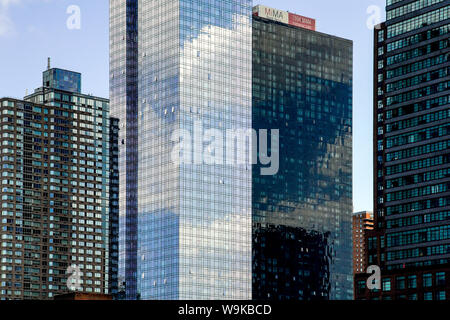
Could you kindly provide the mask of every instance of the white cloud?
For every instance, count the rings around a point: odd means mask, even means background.
[[[15,32],[15,27],[10,15],[9,9],[13,6],[19,6],[23,7],[27,4],[34,3],[51,3],[52,0],[0,0],[0,37],[12,36]],[[34,27],[31,27],[27,30],[30,32],[36,31]]]
[[[13,4],[17,4],[21,2],[21,0],[0,0],[0,4],[1,10],[5,10],[6,9],[11,5]]]
[[[14,27],[12,22],[7,13],[0,10],[0,37],[4,36],[9,35],[14,31]],[[5,0],[4,0],[2,1],[7,1]]]
[[[11,5],[16,5],[21,3],[21,0],[0,0],[0,37],[7,36],[8,36],[14,33],[14,25],[9,15],[8,9],[9,9]]]

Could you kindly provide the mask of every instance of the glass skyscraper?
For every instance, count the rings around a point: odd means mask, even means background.
[[[252,2],[248,0],[205,0],[127,1],[111,0],[111,102],[113,114],[120,117],[121,218],[122,234],[121,247],[121,275],[125,282],[127,298],[158,299],[251,299],[251,167],[247,165],[203,164],[203,130],[252,129],[251,98],[252,40],[251,20]],[[172,135],[179,130],[186,130],[194,136],[193,163],[177,163],[172,160],[175,143]]]
[[[119,119],[119,203],[119,286],[122,290],[126,285],[126,299],[137,299],[136,277],[137,259],[137,154],[137,58],[137,0],[110,0],[110,92],[111,114]]]
[[[351,41],[314,31],[314,20],[263,6],[256,6],[253,18],[253,101],[252,124],[255,129],[279,128],[279,150],[280,162],[278,174],[271,176],[260,176],[260,164],[253,167],[252,197],[253,221],[253,298],[273,300],[295,299],[302,300],[352,299],[352,238],[351,234],[352,204],[352,80],[353,45]],[[298,27],[298,22],[302,22],[303,28]]]
[[[450,126],[449,91],[449,43],[450,9],[449,2],[444,0],[413,1],[403,0],[387,0],[387,21],[376,28],[374,40],[374,144],[375,230],[369,233],[367,241],[368,253],[367,265],[378,265],[381,269],[382,285],[380,290],[370,291],[366,288],[366,274],[358,275],[356,281],[356,295],[358,299],[413,300],[445,300],[450,298],[450,232],[449,213],[450,203],[449,130]]]

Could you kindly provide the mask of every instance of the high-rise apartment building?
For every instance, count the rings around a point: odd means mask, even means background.
[[[374,94],[374,146],[375,228],[368,237],[368,265],[378,265],[381,269],[381,290],[369,291],[365,284],[366,275],[358,275],[356,281],[356,295],[358,299],[375,299],[444,300],[450,298],[450,229],[449,210],[450,206],[449,141],[450,114],[448,89],[449,81],[449,2],[444,0],[417,1],[387,0],[387,21],[375,29]]]
[[[252,184],[253,256],[253,299],[299,299],[303,300],[348,299],[353,298],[351,221],[352,217],[352,78],[353,45],[351,41],[315,31],[315,20],[264,6],[255,6],[253,16],[253,61],[252,124],[255,129],[279,129],[279,170],[276,175],[262,176],[260,172],[261,165],[254,165]]]
[[[111,102],[112,114],[120,118],[120,210],[122,231],[120,249],[120,275],[124,279],[127,299],[251,299],[251,169],[248,165],[205,164],[202,135],[209,130],[251,129],[251,20],[252,4],[250,0],[198,0],[134,1],[110,0],[111,51]],[[192,163],[171,161],[176,141],[172,136],[181,130],[190,132],[201,149],[192,148]]]
[[[44,72],[43,86],[22,100],[7,98],[0,99],[1,121],[0,133],[2,137],[1,164],[2,185],[1,190],[2,204],[0,225],[1,249],[0,272],[0,299],[49,299],[57,295],[69,292],[68,277],[74,280],[69,285],[81,293],[115,294],[117,289],[118,240],[117,235],[118,221],[117,198],[117,166],[115,158],[117,154],[117,120],[109,118],[109,101],[105,99],[81,94],[81,74],[65,70],[50,68]]]
[[[366,243],[365,239],[367,234],[367,230],[373,230],[373,213],[369,212],[358,212],[353,214],[352,223],[352,231],[353,253],[353,274],[361,273],[366,272],[367,268],[367,254]]]

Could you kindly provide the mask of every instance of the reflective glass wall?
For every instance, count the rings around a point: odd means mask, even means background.
[[[254,16],[253,24],[253,128],[258,129],[270,128],[280,130],[280,169],[275,176],[260,176],[260,165],[253,166],[253,299],[296,299],[305,300],[328,299],[352,299],[352,248],[351,231],[352,201],[352,41],[316,32],[286,25]]]
[[[138,288],[142,299],[251,299],[251,171],[248,165],[207,164],[203,162],[207,150],[203,140],[203,132],[212,128],[224,133],[229,129],[251,129],[251,1],[197,1],[189,0],[147,1],[141,0],[139,5],[139,93],[138,132],[139,136],[138,159],[139,176],[138,201]],[[201,147],[191,150],[193,161],[189,163],[174,163],[172,156],[175,144],[172,138],[175,130],[185,129]]]
[[[43,72],[43,85],[50,88],[72,92],[81,93],[81,74],[76,72],[61,69],[53,68],[47,70]]]
[[[119,188],[120,192],[119,199],[119,210],[120,214],[119,221],[120,226],[119,231],[119,286],[126,291],[126,299],[138,299],[136,284],[137,252],[137,117],[137,11],[138,0],[110,0],[110,85],[111,115],[119,119]]]

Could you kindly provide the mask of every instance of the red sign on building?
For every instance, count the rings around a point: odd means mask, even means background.
[[[316,21],[313,19],[305,17],[295,14],[289,13],[289,24],[294,26],[303,28],[315,31],[316,29]]]
[[[253,14],[260,17],[272,20],[291,25],[297,27],[308,29],[314,31],[316,30],[316,19],[309,18],[295,14],[285,11],[271,8],[263,5],[258,5],[253,8]]]

